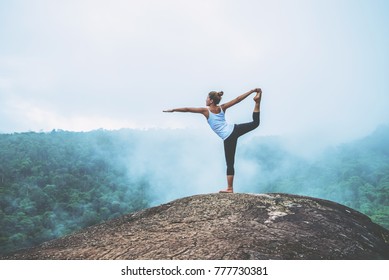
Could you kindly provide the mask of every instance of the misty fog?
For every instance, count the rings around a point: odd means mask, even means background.
[[[143,130],[125,129],[113,131],[99,130],[88,132],[68,132],[59,130],[48,133],[28,133],[0,134],[0,224],[0,249],[5,252],[32,245],[67,234],[79,229],[135,211],[154,206],[187,196],[217,192],[226,187],[226,173],[223,142],[204,125],[204,129],[155,129]],[[236,153],[234,191],[242,193],[264,193],[279,192],[303,195],[332,200],[360,211],[385,227],[389,227],[389,152],[387,144],[389,140],[389,126],[382,126],[366,137],[335,145],[328,145],[318,139],[313,143],[300,141],[299,145],[290,145],[290,138],[278,136],[265,136],[255,133],[244,135],[239,139]]]

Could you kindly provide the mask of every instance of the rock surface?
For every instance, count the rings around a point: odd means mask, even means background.
[[[167,204],[126,215],[108,222],[90,227],[71,235],[44,243],[39,246],[21,251],[2,258],[11,259],[389,259],[389,231],[374,223],[366,216],[354,210],[333,202],[314,198],[283,194],[209,194],[189,197],[177,200]]]

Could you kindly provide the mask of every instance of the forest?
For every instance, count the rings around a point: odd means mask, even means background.
[[[214,149],[206,137],[182,130],[141,130],[123,129],[114,131],[98,130],[87,132],[73,132],[57,130],[44,133],[31,132],[7,134],[0,134],[0,254],[5,254],[74,232],[82,228],[180,197],[213,191],[198,186],[224,178],[224,163],[222,154],[214,162],[206,157]],[[243,142],[237,154],[237,170],[241,175],[236,182],[242,186],[240,192],[262,193],[279,192],[306,195],[331,200],[353,208],[367,215],[375,222],[389,229],[389,126],[382,126],[367,137],[327,148],[313,158],[307,158],[287,149],[283,137],[254,137]],[[207,158],[206,164],[202,163]]]

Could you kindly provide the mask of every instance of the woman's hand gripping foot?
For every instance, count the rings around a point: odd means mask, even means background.
[[[261,99],[262,91],[260,88],[257,88],[255,89],[257,93],[256,95],[253,99],[256,103],[260,103]]]

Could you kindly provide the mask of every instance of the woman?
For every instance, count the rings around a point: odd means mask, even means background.
[[[227,189],[219,192],[226,193],[233,193],[233,183],[235,171],[234,168],[235,152],[238,138],[244,134],[258,127],[260,122],[260,104],[262,92],[260,88],[256,88],[245,93],[228,102],[218,106],[224,93],[222,91],[218,92],[214,91],[210,92],[206,100],[206,104],[207,108],[197,108],[189,107],[172,109],[163,111],[164,112],[183,112],[198,113],[204,115],[213,131],[224,141],[224,148],[227,167]],[[225,119],[225,113],[227,109],[242,101],[254,92],[258,94],[253,98],[255,103],[254,110],[252,115],[253,121],[248,123],[240,124],[228,124]]]

